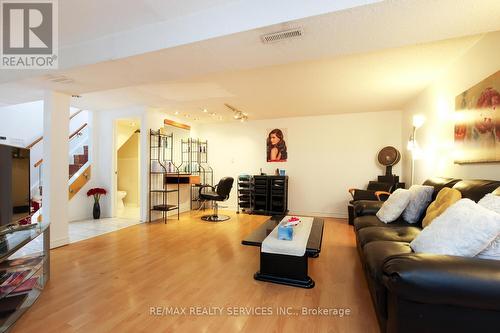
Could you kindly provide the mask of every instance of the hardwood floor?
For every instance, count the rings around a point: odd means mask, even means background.
[[[56,249],[51,252],[51,279],[38,301],[15,325],[12,332],[235,332],[378,332],[376,319],[355,246],[354,233],[345,220],[326,218],[322,249],[319,257],[309,261],[309,275],[317,282],[314,289],[303,289],[255,281],[253,276],[259,265],[259,248],[241,245],[241,240],[268,217],[229,213],[231,220],[220,223],[201,222],[197,213],[184,213],[180,221],[172,220],[166,225],[162,223],[141,224]],[[339,316],[311,315],[277,315],[277,307],[289,307],[300,312],[302,307],[313,308],[339,308],[350,309],[350,315]],[[214,312],[210,315],[189,315],[190,307],[223,307],[222,314]],[[151,306],[180,311],[183,306],[188,315],[177,314],[151,315]],[[273,311],[273,315],[236,315],[234,307],[243,307],[242,311]]]

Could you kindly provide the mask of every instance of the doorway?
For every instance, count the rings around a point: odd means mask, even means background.
[[[141,200],[140,195],[140,149],[141,145],[140,142],[141,138],[140,133],[140,121],[136,119],[121,119],[116,122],[116,135],[115,139],[116,145],[116,172],[115,215],[120,218],[131,219],[140,219],[140,204]]]

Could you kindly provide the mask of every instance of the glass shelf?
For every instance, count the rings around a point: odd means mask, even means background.
[[[15,252],[28,243],[39,236],[49,227],[49,223],[45,222],[40,222],[42,223],[37,223],[37,225],[30,229],[20,230],[0,235],[0,264],[9,257]]]

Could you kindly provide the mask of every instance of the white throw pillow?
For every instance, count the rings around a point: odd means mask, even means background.
[[[410,201],[403,213],[403,219],[407,222],[411,224],[417,223],[425,211],[429,204],[432,200],[432,195],[434,191],[434,187],[425,185],[414,185],[409,188],[410,194]]]
[[[382,206],[376,214],[376,215],[381,221],[385,223],[389,223],[394,221],[399,218],[404,210],[407,206],[410,200],[410,191],[405,189],[398,189],[389,196],[388,200],[384,202]]]
[[[429,253],[470,257],[475,256],[485,249],[496,238],[500,232],[500,215],[477,204],[469,199],[461,199],[451,206],[439,216],[428,226],[410,243],[410,247],[417,253]]]
[[[480,258],[500,260],[500,234],[487,248],[476,256]],[[499,214],[500,214],[500,196],[495,195],[490,193],[488,194],[479,201],[478,204]]]
[[[491,193],[484,195],[484,197],[477,203],[480,205],[499,214],[500,214],[500,196],[495,195]]]

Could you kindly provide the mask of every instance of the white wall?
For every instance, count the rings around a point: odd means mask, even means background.
[[[457,152],[454,147],[454,122],[453,118],[455,97],[500,69],[500,31],[486,35],[481,39],[466,52],[455,60],[451,66],[430,86],[420,94],[405,107],[402,120],[403,142],[407,142],[412,128],[412,118],[414,114],[423,114],[426,118],[424,125],[418,130],[417,139],[424,153],[423,159],[415,161],[415,183],[421,183],[426,179],[433,176],[442,176],[469,179],[491,179],[500,180],[500,164],[472,164],[464,165],[454,164],[454,156]],[[405,154],[404,168],[405,181],[409,182],[411,161],[409,154]]]
[[[285,169],[289,179],[289,208],[292,213],[302,214],[343,217],[347,217],[347,203],[350,198],[347,189],[351,187],[365,188],[369,180],[373,180],[386,171],[376,161],[377,152],[383,147],[389,145],[394,146],[401,151],[401,111],[396,111],[362,113],[252,121],[203,125],[196,128],[195,135],[209,141],[209,161],[214,170],[214,179],[216,183],[221,177],[230,176],[236,178],[241,173],[258,174],[260,169],[269,174],[273,174],[276,168]],[[266,138],[269,130],[274,128],[287,129],[286,143],[288,150],[288,161],[283,163],[266,163]],[[234,209],[236,205],[236,183],[229,199],[229,206]],[[397,165],[393,172],[399,175],[401,166]]]
[[[12,140],[16,145],[27,146],[43,134],[43,101],[37,101],[33,102],[18,104],[10,106],[0,107],[0,135]],[[70,124],[70,134],[82,124],[86,122],[87,113],[82,111]],[[71,114],[78,110],[75,108],[70,108]],[[11,144],[10,141],[6,144]],[[74,125],[76,122],[78,126]]]
[[[91,178],[69,202],[69,213],[68,215],[69,221],[75,221],[92,219],[92,214],[93,200],[87,197],[86,193],[90,188],[97,187],[97,180],[96,182],[97,172],[95,162],[97,159],[97,151],[100,138],[96,130],[95,117],[95,112],[91,111],[86,112],[86,121],[88,122],[89,140],[89,160],[91,167]]]
[[[94,132],[93,136],[95,144],[93,146],[94,157],[93,161],[91,186],[102,187],[109,191],[108,195],[101,198],[101,207],[102,217],[113,217],[115,208],[115,193],[117,189],[117,181],[115,173],[116,169],[116,145],[115,124],[118,119],[125,119],[137,121],[140,125],[141,134],[140,139],[140,192],[141,220],[146,221],[148,217],[148,202],[149,194],[148,190],[149,168],[149,129],[157,129],[163,126],[164,119],[168,118],[175,121],[180,121],[157,109],[141,107],[133,107],[131,108],[119,109],[106,111],[94,112],[93,115]],[[189,192],[183,190],[181,193],[181,212],[186,211],[189,207]]]
[[[10,139],[13,139],[22,146],[26,146],[29,144],[43,133],[43,101],[38,101],[34,102],[26,103],[10,106],[0,108],[0,136],[5,136]]]
[[[139,206],[139,196],[140,192],[139,179],[139,170],[140,166],[139,159],[139,154],[140,134],[134,132],[129,138],[117,151],[117,159],[118,157],[117,166],[118,173],[117,182],[118,190],[127,192],[127,194],[123,201],[126,206]]]

